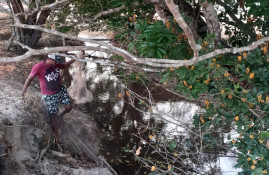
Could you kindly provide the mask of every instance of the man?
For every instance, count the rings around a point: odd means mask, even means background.
[[[61,65],[61,60],[59,56],[55,54],[49,54],[47,58],[33,66],[32,70],[25,83],[22,92],[22,97],[24,98],[26,92],[33,79],[37,76],[39,77],[40,86],[42,95],[42,99],[46,106],[47,112],[50,118],[50,124],[57,143],[59,138],[58,131],[58,119],[62,125],[63,123],[63,116],[72,110],[71,101],[67,93],[66,87],[62,85],[62,81],[60,75],[60,69],[65,69],[69,67],[75,60],[71,60],[62,64]],[[64,106],[64,110],[61,113],[57,114],[58,110],[58,106],[59,102]]]

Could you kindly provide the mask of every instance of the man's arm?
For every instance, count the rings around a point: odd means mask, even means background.
[[[34,78],[35,77],[33,77],[29,75],[26,81],[25,82],[25,83],[22,90],[22,97],[24,98],[26,92],[29,86]]]
[[[77,60],[71,59],[70,61],[66,62],[63,64],[65,69],[69,67],[70,65],[76,61]]]

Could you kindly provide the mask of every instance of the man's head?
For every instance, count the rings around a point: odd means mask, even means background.
[[[51,65],[60,64],[62,63],[61,58],[60,56],[55,54],[56,53],[50,53],[52,54],[48,54],[48,58],[49,58],[47,62],[47,63]]]

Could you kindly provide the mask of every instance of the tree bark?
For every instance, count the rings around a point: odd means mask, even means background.
[[[35,25],[42,25],[46,23],[47,19],[50,14],[51,10],[50,9],[46,9],[41,11],[39,17],[38,15],[39,11],[34,11],[34,13],[28,13],[24,14],[24,12],[25,12],[23,8],[22,1],[20,0],[11,0],[7,1],[9,2],[12,8],[13,14],[17,15],[17,17],[22,24]],[[37,43],[41,37],[42,33],[42,31],[33,29],[25,29],[17,27],[16,28],[15,33],[16,33],[18,41],[25,45],[30,47],[34,47]],[[28,5],[34,7],[32,8],[37,8],[36,5],[35,0],[34,0]],[[52,3],[56,1],[54,0],[48,0],[50,1],[46,3]]]
[[[221,33],[220,24],[218,18],[217,13],[212,2],[209,3],[206,1],[202,3],[202,7],[206,21],[207,26],[208,30],[209,33],[213,33],[215,36],[215,48],[217,48],[221,41]]]

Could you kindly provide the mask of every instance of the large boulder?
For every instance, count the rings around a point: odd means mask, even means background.
[[[77,160],[77,157],[73,157],[70,150],[63,150],[61,153],[59,150],[53,151],[53,146],[46,149],[51,132],[51,127],[45,122],[47,121],[46,112],[43,104],[41,101],[41,94],[34,88],[29,88],[26,97],[25,101],[20,98],[21,90],[23,85],[18,83],[0,81],[0,148],[0,174],[44,174],[78,174],[82,175],[91,174],[111,174],[107,168],[99,167],[95,162],[99,162],[98,155],[98,140],[96,123],[91,117],[77,110],[72,110],[72,112],[65,116],[65,126],[62,130],[60,140],[63,146],[64,145],[72,145],[77,148],[72,150],[73,152],[77,150],[79,151],[75,155],[81,154],[86,155],[90,162],[91,167],[81,166],[80,160]],[[61,155],[69,155],[68,160],[66,157],[66,161],[62,161]],[[41,159],[40,154],[46,150]],[[64,146],[63,149],[68,149],[68,147]],[[56,157],[59,153],[60,157]],[[70,166],[72,162],[74,166]]]

